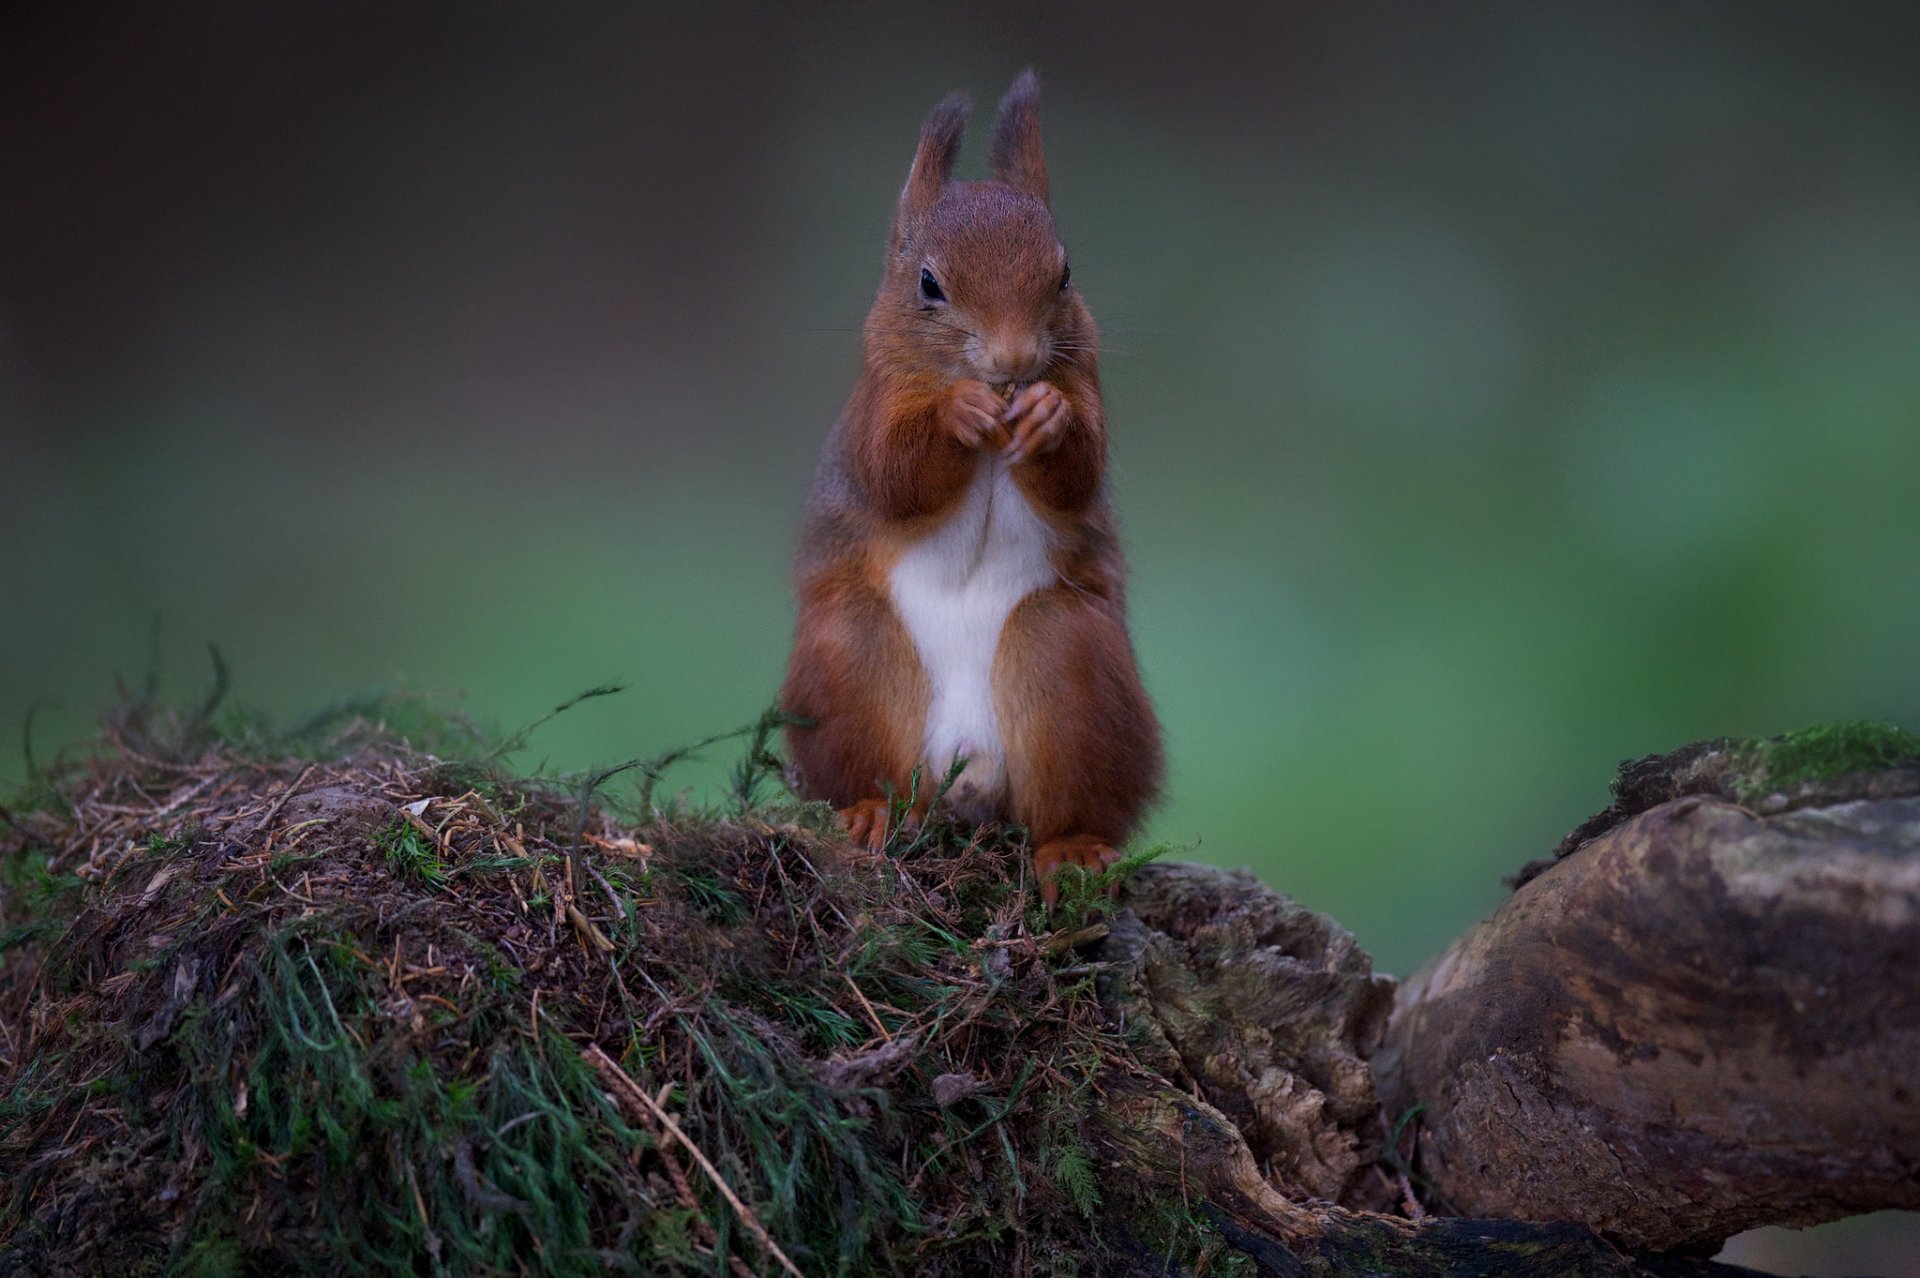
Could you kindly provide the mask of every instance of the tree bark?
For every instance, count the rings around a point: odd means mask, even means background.
[[[1723,797],[1715,784],[1628,816],[1526,881],[1501,907],[1402,988],[1376,1064],[1387,1115],[1420,1107],[1417,1164],[1431,1207],[1469,1215],[1583,1223],[1628,1247],[1708,1253],[1729,1235],[1763,1224],[1803,1225],[1882,1208],[1920,1206],[1920,804],[1911,768],[1847,790],[1848,802],[1819,802],[1764,817]],[[1754,806],[1773,811],[1791,804],[1777,795]]]
[[[1265,1273],[1287,1275],[1562,1276],[1566,1278],[1680,1278],[1747,1273],[1702,1259],[1657,1255],[1618,1246],[1580,1223],[1395,1215],[1411,1195],[1384,1160],[1386,1130],[1367,1056],[1380,1045],[1393,982],[1373,974],[1365,954],[1339,925],[1263,887],[1251,877],[1194,865],[1147,866],[1131,882],[1100,959],[1111,968],[1102,997],[1146,1071],[1113,1072],[1104,1080],[1097,1139],[1106,1168],[1140,1197],[1186,1210],[1210,1221]],[[1133,1273],[1164,1275],[1164,1263],[1148,1254]]]

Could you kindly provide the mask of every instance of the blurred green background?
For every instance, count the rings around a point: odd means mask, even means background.
[[[1346,922],[1386,970],[1407,973],[1500,897],[1500,878],[1602,804],[1615,761],[1714,734],[1765,734],[1836,717],[1920,723],[1920,10],[1910,5],[1036,6],[227,5],[10,8],[0,31],[0,610],[0,726],[41,702],[40,746],[84,734],[119,672],[144,672],[155,615],[167,687],[191,696],[212,640],[230,657],[239,699],[284,717],[380,683],[461,690],[476,716],[511,726],[609,677],[633,686],[543,728],[535,748],[557,767],[646,755],[754,717],[774,695],[790,631],[787,562],[813,457],[857,370],[857,336],[920,115],[956,86],[989,104],[1021,65],[1039,66],[1058,220],[1105,338],[1115,494],[1130,546],[1135,639],[1170,738],[1171,784],[1148,836],[1236,865]],[[5,729],[0,776],[22,771],[17,733]]]

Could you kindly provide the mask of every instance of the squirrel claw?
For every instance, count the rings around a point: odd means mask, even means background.
[[[1064,394],[1050,382],[1040,381],[1023,388],[1008,405],[1002,419],[1012,434],[1006,448],[1007,458],[1016,465],[1057,449],[1071,410]]]
[[[872,798],[859,801],[852,805],[838,810],[838,815],[847,830],[850,842],[877,856],[883,852],[894,830],[916,828],[920,821],[914,812],[907,813],[896,826],[892,820],[892,804],[885,798]]]
[[[1120,861],[1120,853],[1110,844],[1089,835],[1074,835],[1047,841],[1034,850],[1034,863],[1043,901],[1047,909],[1052,910],[1058,902],[1058,875],[1066,865],[1077,865],[1091,873],[1098,873]]]
[[[988,445],[999,447],[1010,437],[1002,421],[1003,406],[998,396],[986,383],[972,379],[963,379],[952,384],[941,407],[941,412],[948,430],[959,443],[972,450]]]
[[[888,802],[883,799],[865,799],[837,812],[846,829],[851,843],[864,847],[869,853],[880,854],[887,840],[890,811]]]

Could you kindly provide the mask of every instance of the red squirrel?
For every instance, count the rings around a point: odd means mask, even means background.
[[[987,181],[949,180],[971,103],[953,94],[927,116],[894,219],[883,281],[864,327],[864,369],[824,448],[809,501],[794,578],[799,603],[795,642],[781,700],[797,791],[835,805],[852,838],[878,852],[891,834],[892,797],[916,799],[904,819],[916,822],[956,761],[965,760],[943,801],[962,820],[1026,825],[1044,898],[1052,905],[1061,866],[1108,867],[1154,797],[1163,767],[1159,727],[1137,671],[1124,610],[1124,563],[1105,484],[1106,423],[1097,374],[1097,333],[1054,227],[1038,117],[1038,85],[1030,70],[1017,79],[997,109]]]

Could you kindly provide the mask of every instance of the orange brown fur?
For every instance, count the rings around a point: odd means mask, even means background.
[[[787,732],[797,786],[839,808],[853,835],[877,849],[887,837],[887,795],[907,796],[918,767],[924,792],[944,770],[924,757],[933,689],[922,651],[899,610],[895,566],[961,513],[997,465],[1039,522],[1021,536],[1045,538],[1045,578],[1010,605],[991,653],[991,698],[1006,770],[991,817],[1027,825],[1049,900],[1052,874],[1063,864],[1106,865],[1135,827],[1156,792],[1162,765],[1158,725],[1136,670],[1124,609],[1124,564],[1105,489],[1106,424],[1097,371],[1097,332],[1068,274],[1046,205],[1048,186],[1038,129],[1036,89],[1029,74],[1003,100],[992,148],[993,181],[948,181],[966,112],[964,99],[948,99],[927,120],[896,218],[883,282],[866,324],[864,370],[823,451],[794,573],[800,613],[781,708],[808,721]]]

